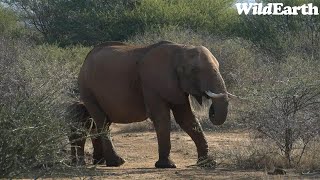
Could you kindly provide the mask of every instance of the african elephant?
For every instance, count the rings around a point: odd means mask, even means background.
[[[93,48],[88,54],[81,68],[78,79],[80,93],[80,97],[95,122],[98,132],[108,131],[111,123],[130,123],[143,121],[149,118],[152,120],[157,134],[159,159],[154,166],[158,168],[176,168],[175,164],[170,158],[170,151],[171,147],[170,136],[170,111],[171,109],[176,121],[180,126],[192,139],[197,147],[198,161],[208,158],[208,146],[201,127],[194,115],[191,109],[188,96],[191,95],[195,97],[200,104],[202,104],[202,97],[209,98],[213,101],[210,107],[209,114],[211,122],[216,125],[221,125],[226,121],[228,110],[228,99],[234,95],[227,92],[224,81],[219,71],[219,63],[207,48],[200,46],[195,46],[179,44],[167,41],[160,41],[162,42],[146,46],[136,46],[119,43],[110,42]],[[118,155],[115,150],[110,136],[107,135],[98,137],[101,146],[93,147],[101,150],[101,159],[104,158],[107,166],[120,166],[126,161]]]

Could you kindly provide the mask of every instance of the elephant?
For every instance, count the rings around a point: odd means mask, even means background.
[[[224,81],[219,71],[219,63],[209,50],[203,46],[196,46],[180,44],[168,41],[161,41],[152,45],[140,46],[131,45],[119,42],[108,42],[94,47],[88,54],[80,70],[78,81],[81,101],[82,101],[95,123],[97,132],[101,134],[96,139],[97,142],[94,148],[98,153],[96,161],[101,160],[105,162],[106,166],[117,167],[125,163],[124,159],[118,155],[113,145],[110,134],[103,134],[102,132],[109,132],[110,123],[120,123],[125,124],[143,121],[150,118],[154,125],[157,137],[158,145],[158,153],[159,157],[155,164],[155,168],[176,168],[176,165],[170,157],[171,142],[170,141],[170,110],[171,110],[177,123],[192,139],[196,145],[198,157],[198,162],[209,158],[208,153],[208,145],[202,129],[198,121],[193,114],[189,99],[190,94],[202,105],[202,98],[211,99],[212,103],[209,110],[209,119],[215,125],[222,125],[227,119],[229,99],[235,96],[228,92]],[[84,147],[83,143],[79,146]]]

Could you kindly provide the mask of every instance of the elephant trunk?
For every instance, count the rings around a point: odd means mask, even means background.
[[[226,121],[228,112],[228,102],[226,98],[222,98],[217,100],[217,99],[212,100],[212,103],[209,110],[209,118],[211,122],[215,125],[221,125]]]
[[[207,85],[208,89],[210,90],[205,91],[206,95],[210,97],[212,101],[212,103],[209,110],[209,118],[211,122],[215,125],[221,125],[226,121],[228,112],[228,103],[229,93],[227,92],[225,84],[220,74],[215,75],[217,76],[210,76],[214,79],[213,80],[208,82],[212,82],[212,84]]]

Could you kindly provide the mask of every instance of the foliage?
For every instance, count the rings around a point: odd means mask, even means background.
[[[63,0],[52,1],[44,0],[37,1],[31,0],[6,0],[5,2],[10,5],[19,9],[26,24],[31,25],[43,34],[45,42],[52,43],[57,43],[63,45],[67,45],[80,43],[85,44],[96,43],[102,40],[111,39],[117,40],[121,39],[124,34],[118,31],[123,29],[122,24],[118,24],[119,20],[124,13],[124,11],[134,5],[134,1],[128,0],[117,1],[115,0],[100,0],[96,1],[80,0],[73,0],[69,1]]]
[[[0,12],[0,125],[0,159],[1,177],[15,177],[20,173],[40,171],[52,168],[66,167],[70,155],[64,151],[69,130],[69,119],[65,119],[66,107],[75,99],[69,96],[83,60],[91,47],[67,46],[77,44],[91,45],[108,40],[125,40],[131,44],[145,45],[164,40],[170,40],[179,43],[206,46],[219,61],[222,75],[230,92],[242,96],[245,100],[230,101],[229,120],[221,127],[215,127],[207,120],[207,103],[201,108],[197,103],[192,102],[197,117],[206,130],[214,130],[233,127],[247,127],[256,132],[260,132],[257,138],[262,143],[252,149],[235,149],[232,153],[232,161],[243,168],[260,168],[276,154],[276,158],[286,157],[288,165],[300,164],[304,165],[320,157],[315,144],[319,144],[319,111],[318,99],[314,97],[319,91],[319,84],[316,77],[320,77],[319,48],[319,16],[238,16],[230,6],[231,0],[153,0],[110,0],[51,1],[45,0],[5,0],[14,11],[1,7]],[[36,45],[25,36],[25,29],[21,30],[21,21],[25,22],[26,28],[35,28],[43,35],[44,44]],[[286,1],[288,5],[307,2],[304,0]],[[144,129],[139,123],[136,128],[132,126],[131,131]],[[307,103],[307,107],[300,108],[300,102]],[[314,163],[312,168],[319,168],[319,163]],[[318,1],[314,0],[314,4],[319,6]],[[263,144],[272,147],[263,147]]]
[[[38,1],[30,0],[4,0],[4,2],[10,5],[22,16],[21,20],[25,22],[28,27],[33,27],[39,31],[43,36],[46,43],[55,43],[61,46],[73,45],[74,44],[92,45],[109,40],[126,40],[137,34],[142,34],[146,31],[159,29],[168,26],[172,26],[190,29],[198,33],[208,33],[215,36],[241,37],[253,42],[276,57],[276,61],[282,61],[284,55],[289,54],[286,52],[304,51],[315,59],[319,58],[319,30],[320,26],[319,16],[254,16],[238,15],[233,5],[234,0],[204,0],[200,1],[194,0],[123,0],[119,1],[111,0],[100,0],[96,1],[90,0],[74,0],[68,1],[64,0],[52,1],[42,0]],[[283,0],[279,1],[271,0],[267,0],[263,3],[274,2],[282,2],[286,5],[298,5],[306,3],[312,3],[319,7],[319,1],[315,0]]]
[[[14,12],[7,8],[2,7],[0,3],[0,35],[3,36],[7,36],[16,37],[20,36],[22,32],[22,28],[18,23],[18,18]]]
[[[299,157],[295,159],[295,164],[299,164],[302,156],[306,147],[314,138],[318,136],[320,129],[319,123],[320,93],[319,84],[310,85],[301,83],[284,91],[278,90],[274,93],[270,93],[271,97],[266,97],[270,100],[265,105],[265,106],[257,111],[251,112],[251,120],[248,125],[259,132],[264,137],[272,139],[286,158],[288,167],[293,165],[293,153],[295,149],[302,147]]]
[[[305,53],[312,55],[312,58],[319,59],[319,52],[318,50],[320,46],[319,36],[320,36],[320,16],[305,16],[300,14],[296,16],[263,16],[241,15],[240,21],[235,26],[235,32],[238,36],[242,37],[251,41],[272,53],[276,56],[278,61],[282,61],[283,57],[289,52],[293,53],[297,51],[305,51]],[[311,3],[315,6],[320,7],[320,2],[317,0],[263,0],[264,3],[284,3],[285,6],[294,6]]]
[[[143,0],[140,5],[135,8],[131,13],[132,19],[137,19],[145,27],[144,29],[156,28],[168,26],[178,26],[183,28],[187,28],[191,29],[195,31],[206,31],[215,34],[227,34],[228,29],[236,19],[237,16],[231,7],[233,0],[215,0],[217,1],[205,0],[200,1],[192,0],[157,0],[153,1],[149,0]]]
[[[91,45],[108,40],[124,40],[138,33],[142,33],[147,29],[161,27],[169,25],[185,27],[189,27],[195,30],[204,30],[212,33],[227,34],[230,30],[229,26],[233,24],[237,17],[235,13],[231,8],[232,0],[220,0],[216,1],[206,0],[201,1],[193,0],[171,0],[123,0],[119,1],[111,0],[101,0],[97,1],[89,0],[74,0],[68,1],[64,0],[52,1],[42,0],[38,1],[30,0],[6,0],[7,3],[20,9],[27,24],[30,24],[43,34],[45,42],[52,43],[57,43],[62,46],[76,44]]]
[[[65,167],[69,160],[69,152],[64,150],[69,143],[67,137],[69,133],[69,121],[65,120],[66,108],[72,100],[66,94],[80,63],[84,59],[83,54],[87,53],[87,50],[83,48],[71,48],[67,50],[63,50],[56,47],[46,46],[31,47],[26,44],[29,42],[19,41],[4,37],[0,38],[0,63],[1,61],[0,72],[1,83],[0,90],[0,123],[1,127],[0,138],[0,159],[1,177],[17,177],[19,174],[31,172],[34,174],[40,174],[49,169]]]

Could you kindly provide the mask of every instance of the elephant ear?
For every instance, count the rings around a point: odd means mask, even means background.
[[[164,44],[151,49],[147,53],[140,61],[138,66],[139,75],[144,95],[148,91],[158,95],[163,99],[170,103],[177,104],[184,103],[186,99],[186,95],[184,91],[183,92],[179,86],[179,82],[174,64],[175,56],[179,51],[182,45],[174,44]]]
[[[194,48],[186,48],[181,50],[181,52],[176,54],[175,57],[175,66],[176,72],[178,79],[180,88],[186,93],[190,94],[195,97],[195,98],[201,106],[202,102],[202,95],[200,86],[199,71],[200,73],[199,62],[200,55],[199,52]]]

